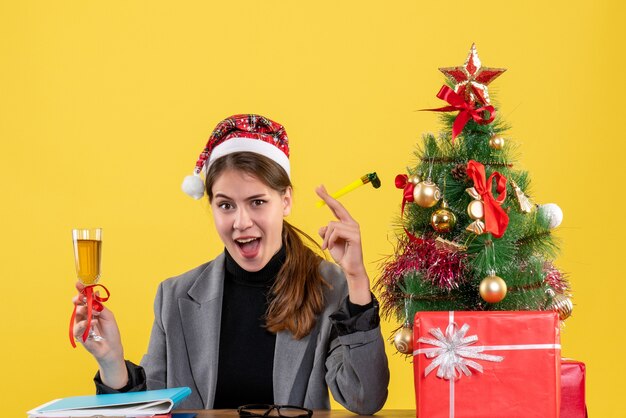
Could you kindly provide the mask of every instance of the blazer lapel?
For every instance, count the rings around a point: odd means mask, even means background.
[[[219,350],[219,338],[223,290],[224,270],[224,254],[220,254],[198,278],[188,292],[190,299],[179,299],[179,308],[183,324],[183,332],[189,358],[191,370],[196,386],[206,408],[213,405],[216,385]]]
[[[305,393],[311,366],[305,367],[310,362],[312,364],[318,333],[318,328],[319,324],[317,324],[310,334],[300,340],[296,340],[291,332],[287,331],[282,331],[277,334],[276,339],[273,373],[274,402],[277,404],[292,404],[297,405],[302,403],[305,399],[294,399],[293,397]]]

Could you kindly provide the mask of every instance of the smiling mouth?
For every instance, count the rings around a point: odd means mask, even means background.
[[[242,255],[247,258],[251,258],[255,257],[258,253],[259,248],[260,244],[260,238],[247,238],[243,239],[234,239],[235,242],[239,248]]]

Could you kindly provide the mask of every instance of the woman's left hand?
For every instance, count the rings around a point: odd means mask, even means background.
[[[341,266],[347,278],[351,303],[365,305],[371,301],[371,296],[368,277],[364,264],[360,228],[358,224],[341,203],[328,194],[323,185],[316,188],[316,192],[333,213],[338,221],[332,221],[326,226],[321,227],[318,232],[323,239],[322,250],[328,250],[336,263]]]

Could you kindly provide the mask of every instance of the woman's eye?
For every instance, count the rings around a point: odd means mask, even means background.
[[[253,206],[260,206],[264,204],[266,202],[263,200],[257,199],[252,202],[253,204]]]
[[[232,208],[232,206],[231,204],[226,202],[223,202],[218,204],[218,207],[224,210],[228,210]]]

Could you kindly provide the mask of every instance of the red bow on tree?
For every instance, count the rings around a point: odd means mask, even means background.
[[[395,179],[395,184],[397,189],[403,189],[403,198],[401,212],[403,216],[406,202],[414,202],[414,195],[413,197],[415,185],[408,180],[408,176],[405,174],[398,174]]]
[[[507,213],[501,206],[506,197],[506,185],[507,179],[498,172],[492,173],[487,180],[484,165],[473,160],[469,160],[467,168],[467,173],[474,183],[474,188],[481,196],[484,208],[485,231],[490,233],[497,238],[501,238],[505,232],[509,222],[509,218]],[[499,196],[495,198],[492,192],[492,182],[496,178],[496,192]]]
[[[405,204],[408,202],[414,202],[414,192],[415,184],[414,184],[408,180],[408,176],[404,174],[398,174],[395,179],[396,188],[403,189],[403,197],[401,211],[401,218],[404,214]],[[404,227],[405,232],[411,241],[420,243],[424,240],[416,237],[411,233]]]
[[[474,102],[466,102],[464,98],[448,86],[442,86],[437,95],[437,97],[449,103],[449,106],[433,109],[423,109],[427,111],[449,112],[458,110],[459,113],[453,123],[452,136],[453,141],[462,131],[469,120],[472,119],[477,123],[483,125],[489,124],[494,120],[496,112],[492,105],[488,105],[476,108]],[[489,112],[489,116],[487,119],[484,114],[485,110]]]

